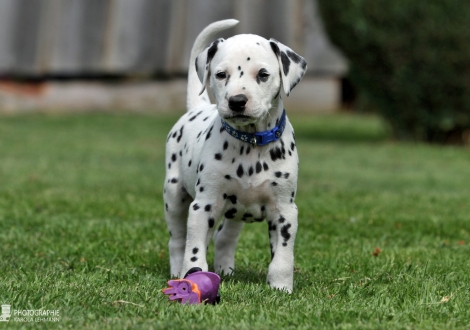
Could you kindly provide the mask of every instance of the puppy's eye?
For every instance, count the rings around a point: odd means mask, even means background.
[[[268,79],[270,75],[267,71],[267,70],[263,68],[261,69],[260,69],[258,73],[257,78],[258,79],[263,82],[266,82]]]
[[[222,71],[216,73],[216,78],[219,79],[225,79],[226,77],[226,73]]]

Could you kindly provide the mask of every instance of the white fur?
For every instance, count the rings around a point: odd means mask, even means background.
[[[280,92],[282,87],[287,95],[305,73],[306,65],[304,60],[283,44],[254,35],[238,35],[226,40],[220,39],[204,50],[203,46],[215,33],[239,23],[234,20],[225,20],[211,24],[203,30],[196,40],[192,50],[188,81],[188,111],[174,126],[168,135],[166,155],[166,176],[164,193],[166,222],[171,236],[169,244],[171,275],[181,277],[192,267],[199,267],[207,272],[206,251],[220,218],[223,222],[214,234],[215,250],[214,270],[219,273],[233,274],[235,250],[239,234],[245,222],[260,222],[264,219],[268,220],[272,257],[269,267],[267,279],[271,287],[293,292],[294,242],[297,229],[297,208],[294,202],[298,171],[298,158],[292,126],[287,119],[286,127],[280,139],[265,146],[254,146],[234,138],[222,129],[221,118],[240,131],[257,132],[273,129],[284,110]],[[233,110],[229,101],[232,97],[242,94],[247,98],[244,109]],[[217,104],[211,104],[205,90],[207,84],[213,93]],[[285,69],[286,58],[290,58],[289,69]]]

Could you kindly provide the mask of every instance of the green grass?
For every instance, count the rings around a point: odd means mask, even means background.
[[[64,328],[117,329],[122,328],[279,329],[283,328],[354,329],[466,329],[470,323],[470,149],[390,142],[379,121],[375,117],[333,116],[289,116],[295,127],[301,163],[297,204],[299,208],[299,231],[297,235],[294,293],[289,295],[270,289],[265,282],[270,256],[266,224],[251,224],[243,231],[236,254],[237,275],[223,279],[220,290],[222,301],[218,306],[185,306],[170,302],[160,291],[169,279],[168,238],[162,207],[162,186],[164,175],[164,144],[167,132],[177,117],[122,114],[87,114],[83,115],[26,115],[0,118],[0,303],[12,305],[11,309],[60,309],[60,321],[56,323],[0,323],[0,328]],[[382,250],[377,256],[372,255],[376,247]],[[214,259],[211,246],[208,260]]]

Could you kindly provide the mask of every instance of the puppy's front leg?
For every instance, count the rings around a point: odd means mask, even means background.
[[[182,271],[180,275],[184,276],[188,270],[194,267],[199,267],[204,271],[208,271],[208,267],[206,259],[208,239],[209,232],[213,232],[215,224],[220,215],[220,211],[216,210],[210,202],[205,202],[197,199],[189,206],[189,214],[187,224],[187,232],[185,252],[184,254]]]
[[[278,206],[277,210],[270,215],[268,215],[268,219],[271,248],[272,260],[269,266],[267,281],[270,286],[291,293],[293,288],[294,254],[294,243],[298,224],[297,220],[298,212],[296,205],[293,203],[284,205]]]

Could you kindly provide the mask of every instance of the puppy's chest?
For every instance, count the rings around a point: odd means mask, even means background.
[[[206,199],[207,198],[216,201],[218,206],[221,210],[223,216],[229,219],[240,220],[247,222],[261,222],[266,216],[266,210],[276,203],[277,195],[270,179],[269,166],[266,161],[261,160],[256,157],[238,157],[233,153],[226,153],[231,159],[230,164],[219,164],[222,166],[215,166],[218,164],[212,164],[208,166],[207,174],[199,173],[199,184],[196,188],[198,198]],[[204,182],[214,183],[208,190],[206,196],[197,189]]]
[[[297,168],[292,159],[280,159],[273,162],[270,158],[270,147],[264,148],[254,147],[247,143],[237,143],[222,140],[222,151],[217,148],[204,148],[201,154],[201,159],[197,171],[197,180],[195,186],[196,200],[216,201],[217,207],[222,210],[222,214],[228,219],[241,220],[247,222],[263,221],[266,216],[266,211],[275,206],[286,193],[291,194],[295,189],[295,183],[297,176]]]

